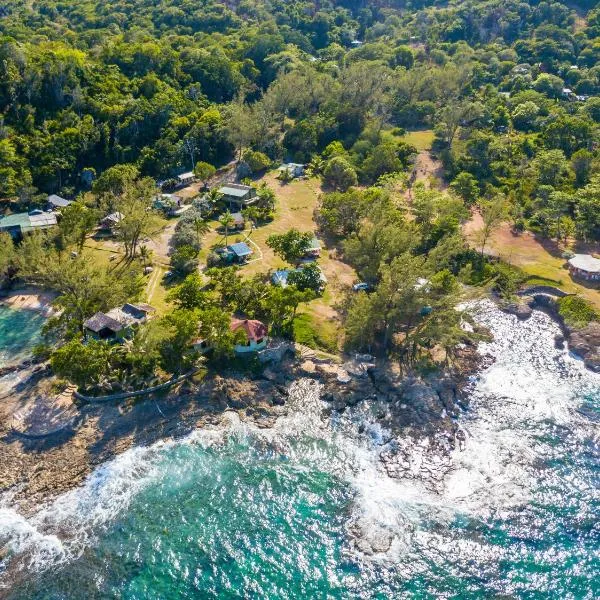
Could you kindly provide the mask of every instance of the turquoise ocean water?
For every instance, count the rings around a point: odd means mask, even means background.
[[[40,334],[42,326],[46,318],[43,315],[31,310],[18,310],[0,305],[0,367],[20,359],[29,353],[32,349],[40,340]]]
[[[428,455],[426,444],[392,439],[372,421],[373,407],[365,403],[350,414],[328,420],[322,414],[316,386],[302,381],[293,390],[290,414],[269,431],[243,424],[232,414],[229,426],[201,431],[184,440],[131,450],[99,468],[82,487],[55,500],[27,519],[5,502],[0,511],[0,545],[5,548],[0,597],[41,599],[318,598],[596,598],[600,596],[600,455],[597,436],[600,417],[600,377],[585,370],[579,361],[553,346],[556,326],[540,312],[524,325],[484,304],[479,318],[494,331],[497,340],[481,348],[496,359],[473,384],[471,407],[461,419],[467,439],[466,447],[447,458]],[[388,478],[377,456],[391,444],[405,444],[412,474],[401,480]],[[366,552],[359,539],[387,538],[386,552]],[[432,486],[427,474],[443,463],[448,468],[441,485]]]

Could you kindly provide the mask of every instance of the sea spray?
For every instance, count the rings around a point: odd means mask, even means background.
[[[375,415],[386,407],[369,400],[330,418],[324,414],[317,383],[302,379],[291,388],[288,415],[280,418],[272,429],[260,429],[229,412],[224,427],[198,430],[186,439],[134,450],[107,463],[79,489],[58,499],[29,520],[15,519],[22,531],[11,538],[13,563],[38,574],[14,589],[14,597],[41,597],[41,590],[64,591],[69,584],[83,581],[101,597],[158,598],[163,588],[173,597],[217,597],[226,590],[263,597],[295,598],[319,595],[369,597],[441,597],[461,594],[464,599],[537,592],[552,597],[592,598],[600,544],[595,514],[600,506],[597,489],[598,448],[591,420],[577,410],[585,401],[589,412],[598,411],[599,377],[585,370],[580,362],[552,345],[556,326],[541,312],[523,324],[485,302],[478,307],[479,319],[495,334],[495,341],[481,347],[496,360],[472,383],[470,411],[460,418],[467,436],[464,449],[436,457],[429,442],[394,436],[379,426]],[[402,446],[408,467],[403,479],[388,478],[379,456],[393,445]],[[67,560],[70,566],[50,577],[39,569]],[[36,544],[57,549],[43,552]],[[442,485],[430,485],[441,474]],[[24,560],[37,552],[38,561]]]

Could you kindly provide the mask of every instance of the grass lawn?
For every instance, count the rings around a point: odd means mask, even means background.
[[[593,306],[600,309],[600,291],[591,285],[589,286],[572,279],[568,271],[565,267],[566,260],[561,256],[561,251],[552,240],[539,240],[532,234],[528,232],[516,236],[511,232],[509,224],[503,224],[493,235],[488,245],[490,250],[507,262],[517,266],[533,278],[527,282],[533,285],[542,284],[553,285],[571,293],[577,293],[588,300]],[[481,228],[481,217],[476,214],[466,225],[464,229],[468,238],[474,241],[475,233]]]
[[[297,179],[284,185],[276,177],[277,173],[273,171],[263,176],[255,184],[265,183],[275,192],[277,200],[275,220],[252,231],[248,228],[239,232],[234,232],[229,235],[228,243],[248,240],[255,253],[251,261],[242,268],[241,274],[249,276],[289,266],[272,252],[265,242],[270,235],[284,233],[291,228],[316,233],[317,227],[314,221],[314,215],[321,191],[319,178]],[[322,240],[323,247],[319,263],[328,281],[328,285],[324,295],[300,309],[297,330],[301,342],[309,346],[330,351],[335,350],[338,342],[339,318],[334,306],[340,300],[344,289],[356,281],[356,275],[351,267],[337,259],[335,248],[327,248]],[[217,221],[212,221],[212,230],[203,238],[203,246],[200,256],[201,265],[205,264],[212,246],[224,244],[224,236]]]
[[[400,139],[416,147],[418,151],[423,151],[430,150],[434,139],[434,132],[430,129],[424,129],[420,130],[408,131]]]

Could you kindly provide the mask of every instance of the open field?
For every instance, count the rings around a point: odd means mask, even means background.
[[[244,231],[234,231],[229,233],[227,242],[246,241],[254,251],[252,258],[241,270],[242,275],[250,276],[286,267],[286,263],[274,254],[265,242],[270,235],[284,233],[294,227],[302,231],[318,232],[314,217],[321,191],[319,178],[301,178],[285,184],[276,179],[277,172],[272,170],[257,180],[256,184],[266,183],[275,193],[277,200],[274,220],[253,230],[248,225]],[[297,332],[304,342],[308,342],[328,350],[335,350],[338,342],[339,316],[335,308],[341,299],[344,291],[356,281],[356,274],[350,266],[337,259],[337,249],[320,240],[323,247],[319,263],[328,281],[328,286],[323,296],[300,308]],[[147,278],[145,300],[157,309],[158,314],[164,314],[169,308],[166,298],[169,290],[165,287],[164,276],[169,268],[169,241],[174,232],[177,219],[165,220],[160,234],[146,244],[152,251],[151,263],[154,270]],[[95,260],[112,268],[123,267],[124,256],[120,245],[110,238],[98,239],[91,238],[86,241],[86,250],[93,253]],[[225,243],[224,234],[217,220],[212,220],[210,232],[203,237],[200,255],[200,270],[205,269],[207,258],[213,248]]]
[[[561,255],[564,250],[557,245],[553,240],[541,240],[528,231],[518,235],[513,234],[509,224],[505,223],[493,234],[487,249],[507,262],[519,267],[525,272],[533,277],[549,280],[555,285],[568,292],[578,293],[600,309],[600,291],[591,284],[573,280],[565,266],[566,261]],[[475,246],[475,237],[482,225],[481,217],[478,213],[474,213],[473,218],[464,226],[464,232]],[[595,249],[589,247],[584,250],[589,253]],[[600,251],[596,246],[595,251]]]
[[[400,139],[416,147],[419,152],[431,149],[432,143],[434,139],[434,132],[430,129],[424,129],[420,130],[408,131]]]

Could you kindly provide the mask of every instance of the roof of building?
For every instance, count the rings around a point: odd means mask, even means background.
[[[313,237],[307,249],[308,251],[321,250],[321,245],[320,240],[317,239],[319,238]]]
[[[85,322],[83,326],[87,329],[97,333],[103,329],[108,329],[116,333],[120,331],[125,327],[144,321],[149,313],[156,311],[151,305],[144,303],[132,304],[126,302],[123,306],[114,308],[106,313],[98,312]]]
[[[51,194],[53,195],[49,195],[47,199],[48,203],[55,207],[60,208],[66,207],[73,203],[71,201],[63,198],[55,194]]]
[[[3,228],[29,226],[30,222],[28,213],[17,213],[5,216],[0,219],[0,228]]]
[[[576,254],[568,261],[569,265],[577,269],[591,273],[600,273],[600,259],[599,259],[587,254]]]
[[[0,229],[5,229],[19,227],[23,233],[37,229],[47,228],[57,224],[57,219],[56,215],[50,212],[46,212],[39,210],[35,210],[28,213],[17,213],[0,218]]]
[[[252,187],[238,184],[226,184],[219,189],[219,192],[224,195],[239,198],[244,198],[253,189]]]
[[[271,275],[271,280],[274,285],[278,285],[282,287],[287,287],[287,280],[291,270],[287,269],[280,269],[282,270],[277,270]]]
[[[31,229],[40,228],[44,228],[53,226],[57,224],[57,218],[55,214],[47,212],[39,211],[33,211],[29,213],[29,217],[30,225]]]
[[[107,222],[115,224],[119,223],[124,217],[123,213],[118,212],[114,212],[106,216],[102,219],[102,222]]]
[[[124,326],[117,320],[102,312],[98,312],[83,323],[84,328],[97,333],[104,329],[108,329],[116,333],[122,330]]]
[[[253,251],[245,242],[239,242],[226,247],[238,257],[243,257],[251,255]]]
[[[195,176],[193,172],[191,170],[190,172],[186,172],[181,174],[177,176],[179,180],[183,181],[195,178]]]
[[[240,319],[232,319],[230,326],[231,331],[234,332],[240,329],[244,330],[248,339],[255,342],[265,337],[268,333],[268,329],[266,325],[258,320]]]

